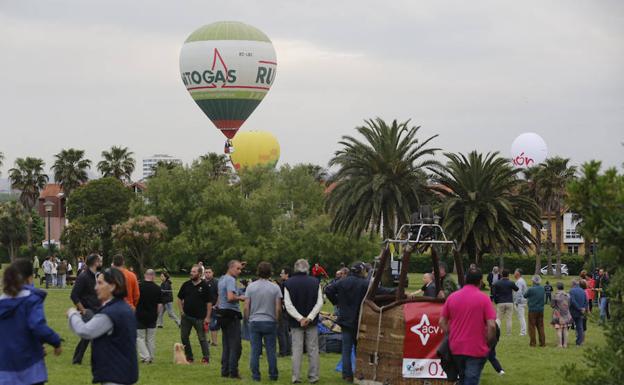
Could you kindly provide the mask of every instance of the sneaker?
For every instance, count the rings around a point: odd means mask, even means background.
[[[195,361],[194,360],[193,358],[187,358],[188,363],[191,364]]]
[[[209,358],[204,357],[204,359],[203,357],[201,363],[204,364],[208,365],[209,363]]]
[[[504,369],[503,371],[502,369],[499,373],[498,371],[498,375],[501,376],[505,375]]]
[[[162,325],[158,325],[157,328],[161,329],[164,327]]]

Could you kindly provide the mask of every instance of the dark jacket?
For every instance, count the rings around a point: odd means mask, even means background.
[[[1,343],[0,354],[0,372],[16,373],[20,372],[19,376],[26,383],[37,383],[47,381],[47,374],[38,369],[37,366],[46,366],[43,362],[44,356],[43,344],[47,343],[55,347],[60,346],[61,342],[60,337],[46,323],[43,303],[46,296],[46,292],[35,288],[29,285],[25,285],[22,291],[15,298],[0,296],[0,339]]]
[[[494,303],[498,304],[501,303],[513,303],[513,292],[519,290],[516,284],[507,278],[503,278],[496,282],[493,287],[492,294],[494,298]]]
[[[107,315],[113,323],[112,333],[107,333],[93,340],[92,355],[92,365],[93,383],[100,383],[111,382],[121,384],[135,384],[138,380],[138,366],[136,350],[137,326],[135,316],[130,306],[122,299],[113,299],[97,312]]]
[[[139,301],[136,308],[135,313],[139,329],[146,329],[155,328],[158,315],[158,304],[161,303],[162,294],[161,289],[157,284],[151,281],[144,281],[139,284],[139,290],[140,294]]]
[[[284,287],[288,290],[292,304],[301,315],[306,316],[313,310],[318,300],[319,280],[304,273],[295,273],[284,283]],[[299,328],[300,324],[294,318],[290,317],[289,318],[290,327]],[[311,323],[312,325],[316,325],[318,321],[318,315]]]
[[[570,313],[573,318],[579,318],[583,315],[583,311],[588,308],[588,303],[586,295],[584,290],[578,286],[574,286],[569,292],[570,300]]]
[[[173,294],[172,285],[171,281],[168,279],[161,283],[160,287],[162,295],[161,298],[161,303],[165,304],[173,302]]]
[[[349,274],[348,276],[325,288],[325,294],[330,301],[340,309],[337,323],[343,327],[349,328],[355,330],[358,328],[359,315],[361,304],[365,297],[368,286],[368,280],[364,277],[352,274]]]
[[[96,284],[96,276],[92,271],[87,268],[85,268],[77,277],[71,291],[70,298],[74,304],[80,303],[87,309],[95,311],[99,308],[100,304],[95,290]]]
[[[429,285],[425,286],[424,285],[421,289],[423,292],[423,296],[427,297],[436,298],[437,295],[436,290],[435,282],[431,282]]]

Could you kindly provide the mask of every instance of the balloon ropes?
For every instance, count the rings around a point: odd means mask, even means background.
[[[226,152],[232,151],[232,139],[243,124],[261,102],[270,89],[275,79],[277,64],[275,51],[271,41],[263,32],[252,26],[240,22],[224,21],[210,24],[197,29],[186,39],[180,54],[180,73],[183,83],[193,99],[210,120],[229,139],[226,143]]]
[[[266,131],[246,131],[238,134],[232,141],[236,151],[230,154],[233,167],[238,171],[256,167],[261,167],[274,168],[279,160],[280,154],[280,146],[274,135]]]

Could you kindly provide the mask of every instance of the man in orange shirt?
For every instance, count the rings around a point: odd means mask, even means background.
[[[136,275],[132,272],[125,268],[124,263],[125,265],[124,257],[120,254],[118,254],[113,257],[113,267],[114,267],[122,271],[123,274],[126,281],[127,295],[124,300],[131,306],[134,311],[138,303],[140,294],[139,289],[138,281]]]

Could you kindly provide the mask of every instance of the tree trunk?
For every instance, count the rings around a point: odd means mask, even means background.
[[[556,216],[555,221],[556,232],[555,236],[556,242],[556,271],[555,275],[557,278],[561,277],[561,257],[562,235],[562,219],[560,213],[560,204],[558,199]]]
[[[540,274],[541,266],[541,253],[542,249],[541,234],[541,226],[537,227],[535,227],[536,233],[536,244],[535,242],[536,258],[535,269],[534,273],[535,275],[539,275]]]
[[[27,245],[29,250],[32,250],[33,246],[32,241],[32,224],[33,226],[32,212],[30,211],[26,213],[27,217],[27,227],[26,231]]]
[[[547,275],[552,275],[552,250],[553,246],[552,235],[552,217],[551,219],[552,211],[550,203],[548,209],[548,217],[547,222],[548,220],[547,231]]]
[[[584,237],[584,269],[586,269],[590,268],[590,253],[591,243],[591,238],[587,237]]]
[[[10,242],[8,250],[10,258],[11,263],[15,261],[16,257],[16,252],[17,247],[15,246],[14,242]]]

